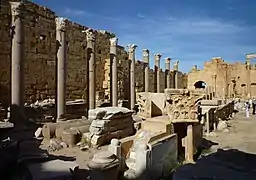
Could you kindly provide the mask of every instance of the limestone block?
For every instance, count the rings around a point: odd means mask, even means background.
[[[135,130],[131,127],[132,128],[122,129],[124,130],[119,130],[114,132],[110,132],[106,134],[100,135],[93,135],[93,137],[91,139],[91,144],[94,145],[98,145],[100,146],[110,142],[111,140],[111,139],[115,138],[119,139],[132,135],[134,131]]]
[[[93,120],[96,119],[106,119],[104,120],[111,119],[117,119],[129,116],[131,116],[133,113],[134,112],[126,108],[122,107],[105,107],[103,108],[98,108],[90,110],[89,110],[88,114],[88,118]]]
[[[217,106],[222,104],[221,100],[201,100],[201,105],[204,106]]]

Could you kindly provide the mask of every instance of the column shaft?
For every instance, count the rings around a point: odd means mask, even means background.
[[[143,57],[145,65],[145,70],[144,68],[145,74],[145,92],[149,92],[149,51],[148,49],[144,49],[143,52]]]
[[[15,118],[13,119],[20,118],[22,114],[23,116],[24,96],[24,54],[25,50],[24,41],[24,26],[23,21],[22,12],[23,3],[21,2],[10,2],[12,11],[12,52],[11,59],[12,57],[11,68],[11,118]]]
[[[131,61],[130,74],[130,97],[131,95],[130,100],[130,108],[133,109],[134,109],[135,105],[135,96],[136,98],[135,91],[135,49],[137,46],[133,44],[134,45],[128,45],[129,51],[128,49],[129,53],[129,60]]]
[[[155,54],[155,67],[156,65],[157,75],[156,73],[157,77],[157,93],[160,93],[161,89],[160,88],[160,62],[161,54]]]
[[[95,70],[95,59],[96,61],[95,52],[95,31],[91,29],[87,29],[86,31],[87,37],[87,54],[89,62],[89,80],[88,84],[89,88],[89,109],[95,109],[96,99],[96,95],[95,91],[96,87]]]
[[[186,145],[186,150],[187,148],[186,153],[187,151],[186,160],[187,162],[192,163],[194,162],[193,156],[194,154],[194,149],[193,134],[193,125],[188,125],[187,130]]]
[[[61,18],[56,18],[56,30],[57,50],[57,120],[63,119],[66,112],[66,70],[67,52],[66,37],[65,26],[66,24],[65,19]]]
[[[171,59],[170,58],[166,58],[165,66],[167,67],[165,67],[166,71],[166,88],[169,89],[170,89],[170,61]]]
[[[117,44],[118,40],[117,38],[114,38],[110,39],[111,44],[110,49],[110,59],[111,57],[110,61],[112,62],[112,78],[111,76],[112,80],[112,106],[118,106],[118,79],[117,62]]]

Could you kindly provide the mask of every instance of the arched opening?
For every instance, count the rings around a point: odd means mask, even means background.
[[[204,81],[197,81],[194,85],[195,89],[205,89],[207,85],[206,84]]]

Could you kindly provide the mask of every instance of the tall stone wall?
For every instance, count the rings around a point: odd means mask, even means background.
[[[56,26],[55,22],[56,14],[48,8],[26,1],[25,4],[25,16],[24,14],[25,29],[25,102],[31,102],[48,98],[55,98],[56,86]],[[87,84],[87,68],[88,64],[86,52],[86,35],[83,31],[89,28],[73,22],[68,21],[66,30],[67,38],[67,99],[75,99],[86,98],[86,93],[88,89]],[[4,104],[8,105],[10,101],[10,78],[11,56],[11,38],[10,34],[11,16],[10,7],[7,0],[3,0],[0,19],[0,96],[0,101]],[[110,67],[110,43],[109,39],[116,35],[105,31],[98,30],[96,34],[96,89],[99,99],[110,99],[110,77],[111,72]],[[124,47],[118,46],[117,50],[118,68],[118,93],[119,99],[129,99],[130,67],[130,63],[128,59],[128,55]],[[136,92],[140,92],[144,91],[144,63],[136,60],[135,69]],[[155,73],[150,69],[150,91],[155,93]],[[165,85],[165,73],[161,70],[161,91],[164,91]],[[179,72],[179,84],[184,84],[183,78],[183,74]]]

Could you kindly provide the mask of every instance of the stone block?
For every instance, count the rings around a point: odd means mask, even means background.
[[[201,100],[201,106],[218,106],[222,104],[222,101],[220,100]]]

